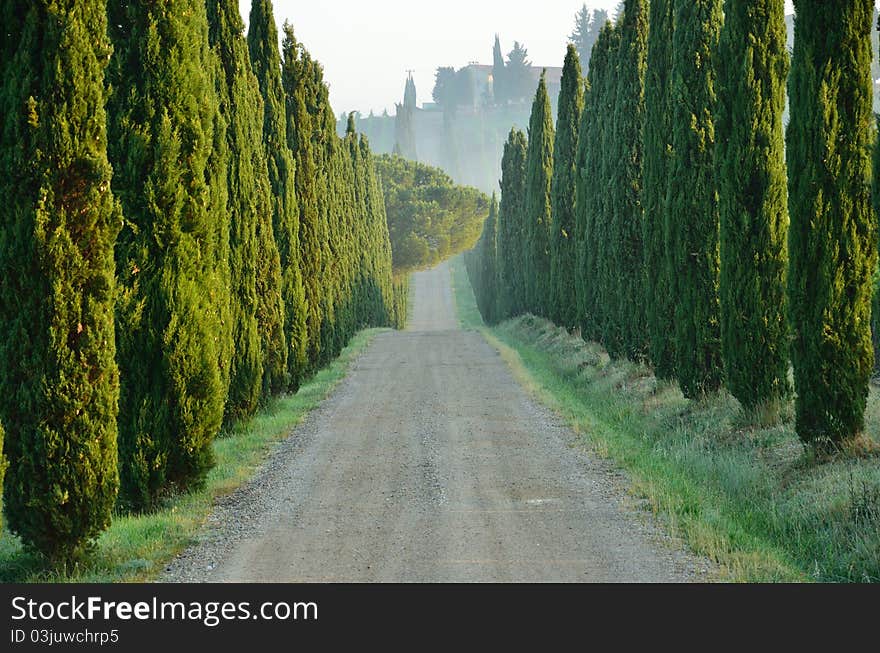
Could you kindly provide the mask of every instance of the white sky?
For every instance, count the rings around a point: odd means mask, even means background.
[[[372,108],[379,115],[386,107],[392,115],[394,102],[402,101],[407,69],[413,69],[420,103],[431,100],[435,71],[438,66],[462,67],[472,61],[491,65],[494,34],[499,32],[504,55],[512,49],[514,39],[524,43],[534,65],[562,66],[566,41],[583,0],[369,0],[274,0],[274,10],[279,29],[286,18],[292,23],[299,39],[323,65],[335,113],[357,110],[367,115]],[[619,0],[587,0],[589,9],[604,8],[612,14]],[[252,0],[239,0],[243,19],[247,22]],[[791,0],[786,0],[786,13],[792,12]]]

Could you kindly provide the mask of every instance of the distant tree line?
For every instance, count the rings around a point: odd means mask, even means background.
[[[569,37],[569,41],[575,46],[580,64],[584,70],[588,70],[593,47],[602,28],[610,19],[608,12],[603,9],[590,10],[584,3],[575,17],[575,25]]]
[[[603,23],[591,51],[587,80],[581,80],[577,46],[568,46],[555,133],[547,113],[548,100],[543,80],[537,88],[528,136],[511,130],[502,161],[501,202],[467,261],[480,309],[490,324],[527,312],[548,318],[604,345],[612,357],[649,362],[660,379],[675,380],[687,398],[699,398],[726,386],[746,410],[775,413],[795,390],[796,430],[802,439],[820,451],[831,451],[861,435],[874,356],[871,329],[872,294],[877,264],[878,165],[871,164],[879,155],[872,104],[871,43],[874,9],[872,0],[795,0],[794,47],[789,62],[783,0],[700,0],[635,0],[625,0],[616,21]],[[791,122],[782,127],[787,85]]]
[[[393,267],[396,276],[404,276],[411,271],[429,268],[454,255],[471,249],[479,237],[489,209],[489,200],[484,194],[473,188],[456,185],[448,175],[439,169],[392,155],[375,156],[375,166],[382,185],[392,249]]]
[[[392,279],[392,258],[382,190],[369,146],[350,126],[344,138],[338,138],[322,70],[285,24],[281,52],[270,0],[253,0],[247,36],[236,0],[179,0],[169,4],[117,0],[3,0],[0,11],[0,199],[5,211],[0,229],[0,420],[5,430],[4,454],[8,465],[2,497],[7,526],[29,547],[57,565],[74,561],[109,523],[114,510],[150,511],[170,493],[200,486],[212,464],[212,442],[223,424],[252,415],[271,395],[296,391],[302,381],[337,355],[359,328],[403,324],[406,281]]]

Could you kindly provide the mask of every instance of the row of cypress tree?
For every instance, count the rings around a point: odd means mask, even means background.
[[[394,285],[383,196],[368,144],[351,129],[339,139],[321,68],[284,25],[283,62],[270,0],[253,0],[247,36],[236,0],[181,0],[137,4],[122,0],[3,0],[0,50],[0,203],[7,208],[0,226],[0,393],[0,421],[6,429],[4,449],[9,465],[2,496],[8,525],[27,545],[55,563],[76,557],[109,523],[113,509],[152,510],[169,491],[199,487],[213,462],[211,444],[223,423],[249,416],[272,394],[296,391],[303,379],[337,355],[356,331],[367,326],[403,325],[405,283]]]
[[[871,335],[872,277],[877,267],[876,210],[871,210],[871,151],[878,152],[871,108],[871,0],[796,1],[795,47],[789,64],[783,0],[697,0],[633,0],[626,0],[618,17],[599,30],[586,80],[581,79],[576,50],[570,46],[566,56],[555,139],[548,115],[544,80],[538,85],[528,137],[513,129],[503,151],[500,209],[490,222],[468,264],[482,313],[490,324],[527,311],[544,316],[603,344],[611,356],[650,362],[659,378],[676,380],[687,398],[703,397],[725,385],[747,410],[776,407],[792,393],[788,370],[793,366],[797,433],[818,448],[832,448],[862,432],[873,354]],[[782,127],[787,85],[790,102],[790,123]]]

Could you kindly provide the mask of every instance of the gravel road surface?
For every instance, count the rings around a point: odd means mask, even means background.
[[[272,454],[251,482],[217,504],[201,539],[168,566],[163,581],[324,582],[681,582],[708,579],[710,564],[692,555],[665,535],[626,493],[626,479],[576,444],[578,438],[554,415],[531,399],[515,380],[499,355],[477,332],[460,330],[456,319],[448,265],[414,275],[414,316],[407,331],[380,334],[351,366],[349,376]]]

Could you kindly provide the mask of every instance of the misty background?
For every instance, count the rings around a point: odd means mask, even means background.
[[[274,0],[277,24],[292,23],[298,38],[323,65],[340,134],[344,134],[349,112],[354,113],[357,130],[366,135],[375,154],[393,153],[443,169],[458,183],[473,186],[488,194],[497,191],[503,145],[512,126],[527,131],[532,98],[541,73],[545,72],[554,113],[566,45],[578,32],[577,17],[581,13],[582,68],[586,76],[590,43],[604,20],[616,17],[620,0],[556,0],[539,5],[525,0],[479,2],[450,0],[440,3],[407,2],[398,0],[363,2],[305,3],[298,0]],[[875,111],[880,67],[876,61],[877,35],[874,30]],[[793,4],[786,0],[790,46],[793,39]],[[240,0],[242,16],[247,20],[251,0]]]

